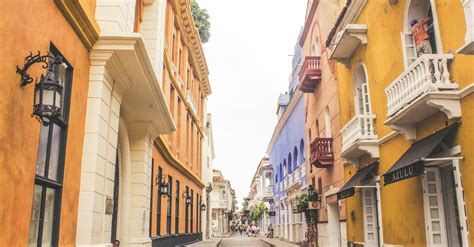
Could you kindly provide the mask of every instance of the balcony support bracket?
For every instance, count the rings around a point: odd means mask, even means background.
[[[432,107],[438,109],[444,113],[445,113],[448,118],[449,119],[460,118],[462,114],[461,113],[461,108],[459,99],[439,98],[437,99],[431,99],[427,101],[427,104]]]
[[[407,140],[416,140],[416,132],[415,125],[411,124],[391,124],[390,126],[394,131],[398,132],[404,136]]]

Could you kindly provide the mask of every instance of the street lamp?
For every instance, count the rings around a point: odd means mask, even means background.
[[[156,183],[158,186],[159,191],[161,196],[165,196],[165,197],[169,196],[168,192],[169,194],[168,188],[169,186],[167,181],[166,180],[166,176],[157,176],[156,179]]]
[[[190,195],[189,195],[187,191],[183,191],[182,196],[185,200],[186,205],[187,204],[191,204],[192,203],[192,199]]]
[[[46,75],[41,74],[39,82],[37,77],[35,81],[34,103],[32,116],[35,116],[44,126],[48,126],[52,120],[61,117],[62,113],[63,85],[62,81],[59,77],[58,70],[59,65],[63,63],[63,59],[60,55],[55,56],[48,53],[45,55],[41,55],[39,51],[34,56],[31,52],[25,59],[25,63],[21,69],[17,65],[16,72],[21,75],[21,86],[23,87],[33,82],[33,78],[28,74],[28,70],[33,64],[42,63],[42,68],[47,69]]]

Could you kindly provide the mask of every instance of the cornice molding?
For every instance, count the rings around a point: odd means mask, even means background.
[[[155,139],[154,143],[160,153],[167,162],[183,174],[201,187],[201,189],[205,187],[205,185],[203,181],[184,165],[172,154],[168,147],[165,143],[161,136],[157,136],[159,137]]]
[[[189,49],[191,55],[191,59],[194,64],[196,68],[197,75],[203,89],[204,97],[206,97],[212,93],[208,77],[209,72],[203,49],[201,40],[198,31],[196,30],[191,11],[190,6],[189,0],[172,0],[172,5],[176,14],[179,28],[182,32],[186,44]]]
[[[297,89],[294,94],[291,98],[289,103],[279,120],[275,128],[273,133],[272,138],[268,146],[266,151],[267,155],[270,155],[272,149],[281,131],[285,125],[290,116],[297,104],[299,100],[302,96],[302,91]]]
[[[97,23],[94,18],[94,16],[90,16],[83,6],[80,0],[55,0],[56,4],[72,27],[81,40],[84,45],[87,49],[91,49],[98,38],[100,33],[100,29]]]

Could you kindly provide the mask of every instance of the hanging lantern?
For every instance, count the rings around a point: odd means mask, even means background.
[[[156,177],[156,184],[158,185],[159,191],[161,196],[165,196],[165,197],[169,196],[169,192],[168,189],[169,185],[167,181],[166,180],[166,176]]]
[[[43,125],[48,126],[52,120],[62,116],[63,98],[63,82],[59,77],[58,71],[59,65],[63,63],[63,60],[61,56],[53,56],[48,53],[45,55],[41,56],[39,51],[35,56],[30,51],[30,55],[25,58],[26,62],[21,70],[17,65],[17,73],[20,74],[22,78],[21,82],[21,86],[25,86],[33,81],[33,79],[27,72],[30,66],[37,63],[43,63],[42,67],[47,69],[46,75],[42,74],[39,81],[36,78],[35,86],[33,112],[32,116],[36,117]]]

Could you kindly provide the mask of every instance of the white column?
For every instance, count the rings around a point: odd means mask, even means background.
[[[158,131],[156,130],[151,122],[135,122],[133,123],[128,123],[129,136],[130,140],[131,166],[131,181],[129,223],[128,227],[130,239],[129,243],[139,246],[150,243],[149,232],[150,202],[151,180],[152,172],[151,167],[152,149],[153,141],[158,135]]]
[[[471,42],[474,42],[474,0],[462,0],[462,5],[463,5],[466,23],[466,27],[465,42],[467,44]]]
[[[77,236],[76,241],[78,245],[86,245],[110,243],[112,214],[105,214],[105,201],[113,199],[113,188],[115,177],[116,151],[117,147],[121,98],[122,98],[122,86],[119,80],[114,80],[106,66],[111,55],[106,53],[100,54],[93,53],[91,57],[90,79],[87,106],[86,120],[81,178],[78,219]]]

